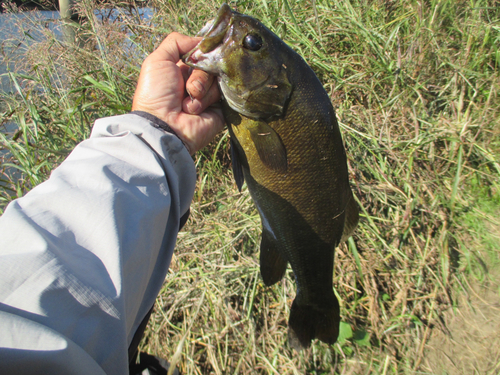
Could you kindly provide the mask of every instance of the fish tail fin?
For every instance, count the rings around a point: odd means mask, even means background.
[[[298,351],[308,348],[314,338],[316,338],[328,344],[334,344],[338,338],[340,319],[340,311],[337,299],[334,296],[334,305],[326,307],[319,307],[311,305],[301,305],[297,302],[297,298],[293,301],[290,314],[289,323],[289,328],[288,337],[289,345]]]

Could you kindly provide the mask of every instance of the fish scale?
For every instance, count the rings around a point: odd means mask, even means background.
[[[289,263],[293,270],[298,292],[290,309],[289,328],[289,344],[298,350],[308,347],[314,338],[333,345],[338,336],[340,318],[339,303],[333,291],[333,265],[335,248],[354,231],[358,220],[358,209],[349,186],[345,151],[334,111],[327,93],[313,71],[300,56],[257,20],[234,11],[224,4],[211,24],[204,28],[203,39],[197,47],[183,58],[188,65],[217,75],[219,86],[223,95],[222,108],[230,133],[233,170],[238,188],[245,180],[260,215],[263,228],[260,253],[261,274],[266,285],[271,285],[282,279]]]

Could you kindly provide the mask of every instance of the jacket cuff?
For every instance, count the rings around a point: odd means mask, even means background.
[[[129,113],[137,115],[149,121],[150,121],[151,125],[156,128],[165,131],[174,135],[179,139],[188,151],[190,151],[186,144],[184,142],[168,124],[164,121],[152,114],[144,111],[132,111]]]

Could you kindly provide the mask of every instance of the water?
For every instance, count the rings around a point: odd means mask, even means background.
[[[14,89],[7,74],[14,69],[14,64],[21,55],[20,47],[22,48],[21,42],[28,43],[39,41],[43,38],[43,34],[35,27],[29,28],[30,24],[34,26],[38,25],[52,31],[58,36],[62,36],[59,25],[59,12],[53,11],[34,11],[25,13],[0,13],[0,31],[1,49],[2,61],[0,65],[0,78],[1,76],[0,87],[2,92],[12,92]],[[29,18],[30,22],[26,22]]]
[[[38,25],[53,30],[57,35],[56,26],[56,22],[59,18],[58,12],[50,11],[38,11],[40,12],[18,13],[0,13],[0,52],[1,56],[0,71],[0,87],[1,93],[13,93],[16,89],[9,76],[10,72],[14,71],[16,62],[22,57],[22,53],[23,43],[29,43],[40,41],[43,36],[39,28],[30,28],[25,26],[30,25]],[[9,151],[0,145],[0,186],[4,187],[10,185],[8,181],[17,181],[22,177],[20,171],[15,168],[5,166],[5,162],[9,163],[12,156]],[[0,125],[0,131],[9,138],[13,136],[18,128],[16,123],[9,121]],[[9,110],[7,104],[2,100],[0,95],[0,113],[4,113]],[[26,22],[30,16],[32,21]]]
[[[40,42],[45,38],[44,32],[50,31],[58,40],[63,42],[67,34],[59,15],[58,11],[31,11],[24,13],[0,13],[0,113],[5,113],[8,109],[7,105],[2,99],[2,93],[16,93],[16,88],[9,76],[10,72],[24,73],[29,74],[29,72],[22,72],[16,65],[23,57],[23,49],[33,43]],[[0,186],[6,187],[8,180],[16,181],[21,178],[21,174],[17,169],[4,166],[12,156],[0,143]],[[126,11],[118,9],[102,9],[93,11],[98,22],[112,22],[118,19]],[[7,122],[0,125],[0,132],[11,138],[19,128],[15,122]],[[149,8],[136,9],[134,14],[144,21],[150,20],[153,15],[153,10]],[[132,41],[129,45],[132,53],[134,48]]]
[[[21,48],[27,45],[43,40],[44,36],[41,30],[44,29],[51,31],[57,39],[64,41],[64,29],[58,11],[32,11],[24,13],[0,13],[0,92],[11,92],[15,90],[8,76],[8,72],[14,70],[15,63],[22,54]],[[93,11],[98,22],[112,22],[119,18],[124,12],[119,9],[101,9]],[[150,8],[138,8],[133,12],[143,21],[147,21],[152,19],[154,10]],[[130,48],[134,49],[134,44],[130,42]]]
[[[23,13],[0,13],[0,90],[3,92],[11,92],[14,88],[11,83],[7,73],[12,70],[16,61],[22,53],[19,49],[24,47],[23,44],[28,45],[43,40],[44,36],[41,30],[45,29],[52,32],[56,38],[62,41],[64,40],[64,29],[58,11],[31,11]],[[119,9],[101,9],[93,11],[98,22],[112,22],[119,18],[123,12]],[[153,9],[149,8],[139,8],[135,10],[136,14],[141,20],[146,21],[151,19],[153,15]]]
[[[27,13],[0,13],[0,51],[1,56],[0,65],[0,91],[3,93],[14,93],[16,89],[9,76],[9,73],[15,70],[15,64],[22,56],[21,48],[23,43],[27,44],[39,41],[44,37],[39,29],[26,27],[27,23],[25,21],[30,17],[32,25],[39,25],[52,31],[58,36],[62,35],[58,26],[59,13],[55,11],[35,11]],[[11,123],[3,124],[2,132],[9,134],[16,130],[17,126]],[[6,104],[0,100],[0,111],[6,111]]]

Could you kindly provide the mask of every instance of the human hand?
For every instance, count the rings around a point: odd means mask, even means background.
[[[203,71],[195,70],[189,75],[189,67],[181,61],[180,57],[195,47],[202,38],[193,38],[177,33],[170,33],[156,50],[147,57],[142,65],[137,87],[133,99],[132,110],[145,111],[159,118],[167,123],[184,143],[191,154],[206,146],[224,126],[224,120],[221,109],[209,106],[220,100],[220,93],[216,83],[214,77]],[[191,97],[187,94],[186,90],[190,93]]]

